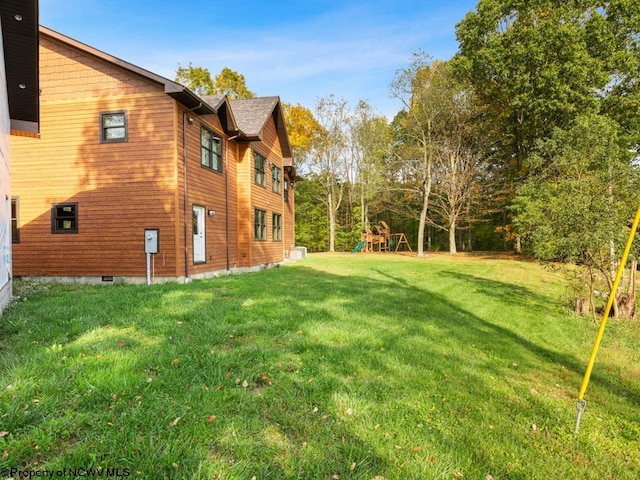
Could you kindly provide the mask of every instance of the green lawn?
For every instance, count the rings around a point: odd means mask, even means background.
[[[321,254],[274,269],[182,285],[134,286],[16,286],[21,297],[1,316],[0,327],[0,478],[11,476],[6,468],[57,472],[68,477],[91,476],[91,468],[141,479],[471,479],[640,479],[640,324],[636,321],[610,321],[586,396],[588,403],[577,439],[573,434],[576,398],[597,330],[592,320],[576,317],[561,304],[563,278],[533,263],[514,260],[436,255],[423,259],[390,255]]]

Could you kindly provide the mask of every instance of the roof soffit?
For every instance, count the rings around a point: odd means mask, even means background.
[[[37,0],[1,0],[0,5],[0,14],[2,29],[2,40],[5,65],[9,113],[11,121],[11,129],[25,132],[38,133],[39,129],[39,78],[38,55],[38,23],[39,13]]]

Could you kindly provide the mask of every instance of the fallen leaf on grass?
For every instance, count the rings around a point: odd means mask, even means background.
[[[534,395],[538,393],[536,389],[534,388],[533,387],[530,391],[530,393]]]
[[[210,422],[214,421],[217,417],[216,415],[210,415],[207,420],[209,422]]]
[[[182,417],[178,417],[172,421],[170,425],[172,426],[176,426],[180,420],[181,418]]]
[[[357,466],[356,462],[353,462],[350,467],[351,472],[352,471],[355,470],[356,466]]]
[[[532,431],[535,431],[533,432],[537,431],[537,426],[536,424],[532,424],[531,427]]]
[[[7,458],[9,456],[9,452],[8,451],[4,451],[3,456],[2,454],[2,458]]]
[[[172,360],[171,365],[175,365],[174,366],[179,364],[180,362],[181,361],[177,358],[176,358]]]
[[[245,380],[242,384],[242,386],[246,389],[249,385],[249,383]]]
[[[461,472],[459,471],[455,471],[451,474],[456,478],[463,478],[464,476],[465,475]]]
[[[0,431],[0,438],[7,436],[10,433],[7,431]]]

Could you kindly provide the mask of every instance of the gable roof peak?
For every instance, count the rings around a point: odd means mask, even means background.
[[[193,92],[186,87],[176,82],[156,74],[145,69],[114,56],[46,27],[40,25],[39,30],[40,35],[46,36],[93,56],[136,74],[161,85],[164,87],[164,92],[182,104],[189,109],[195,109],[195,113],[200,114],[216,114],[216,110],[206,103]]]

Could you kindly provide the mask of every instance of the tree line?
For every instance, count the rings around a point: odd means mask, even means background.
[[[541,260],[586,265],[588,273],[581,281],[594,311],[596,284],[601,279],[609,286],[639,198],[638,153],[640,146],[640,3],[635,0],[528,0],[483,0],[456,25],[458,51],[449,61],[436,60],[424,52],[414,52],[411,62],[390,80],[389,92],[403,106],[391,121],[380,115],[364,99],[353,106],[334,94],[318,100],[311,109],[301,105],[284,105],[294,155],[303,181],[296,183],[296,242],[314,251],[350,251],[360,239],[362,228],[384,219],[395,232],[405,232],[420,256],[431,250],[507,250],[524,251]]]

